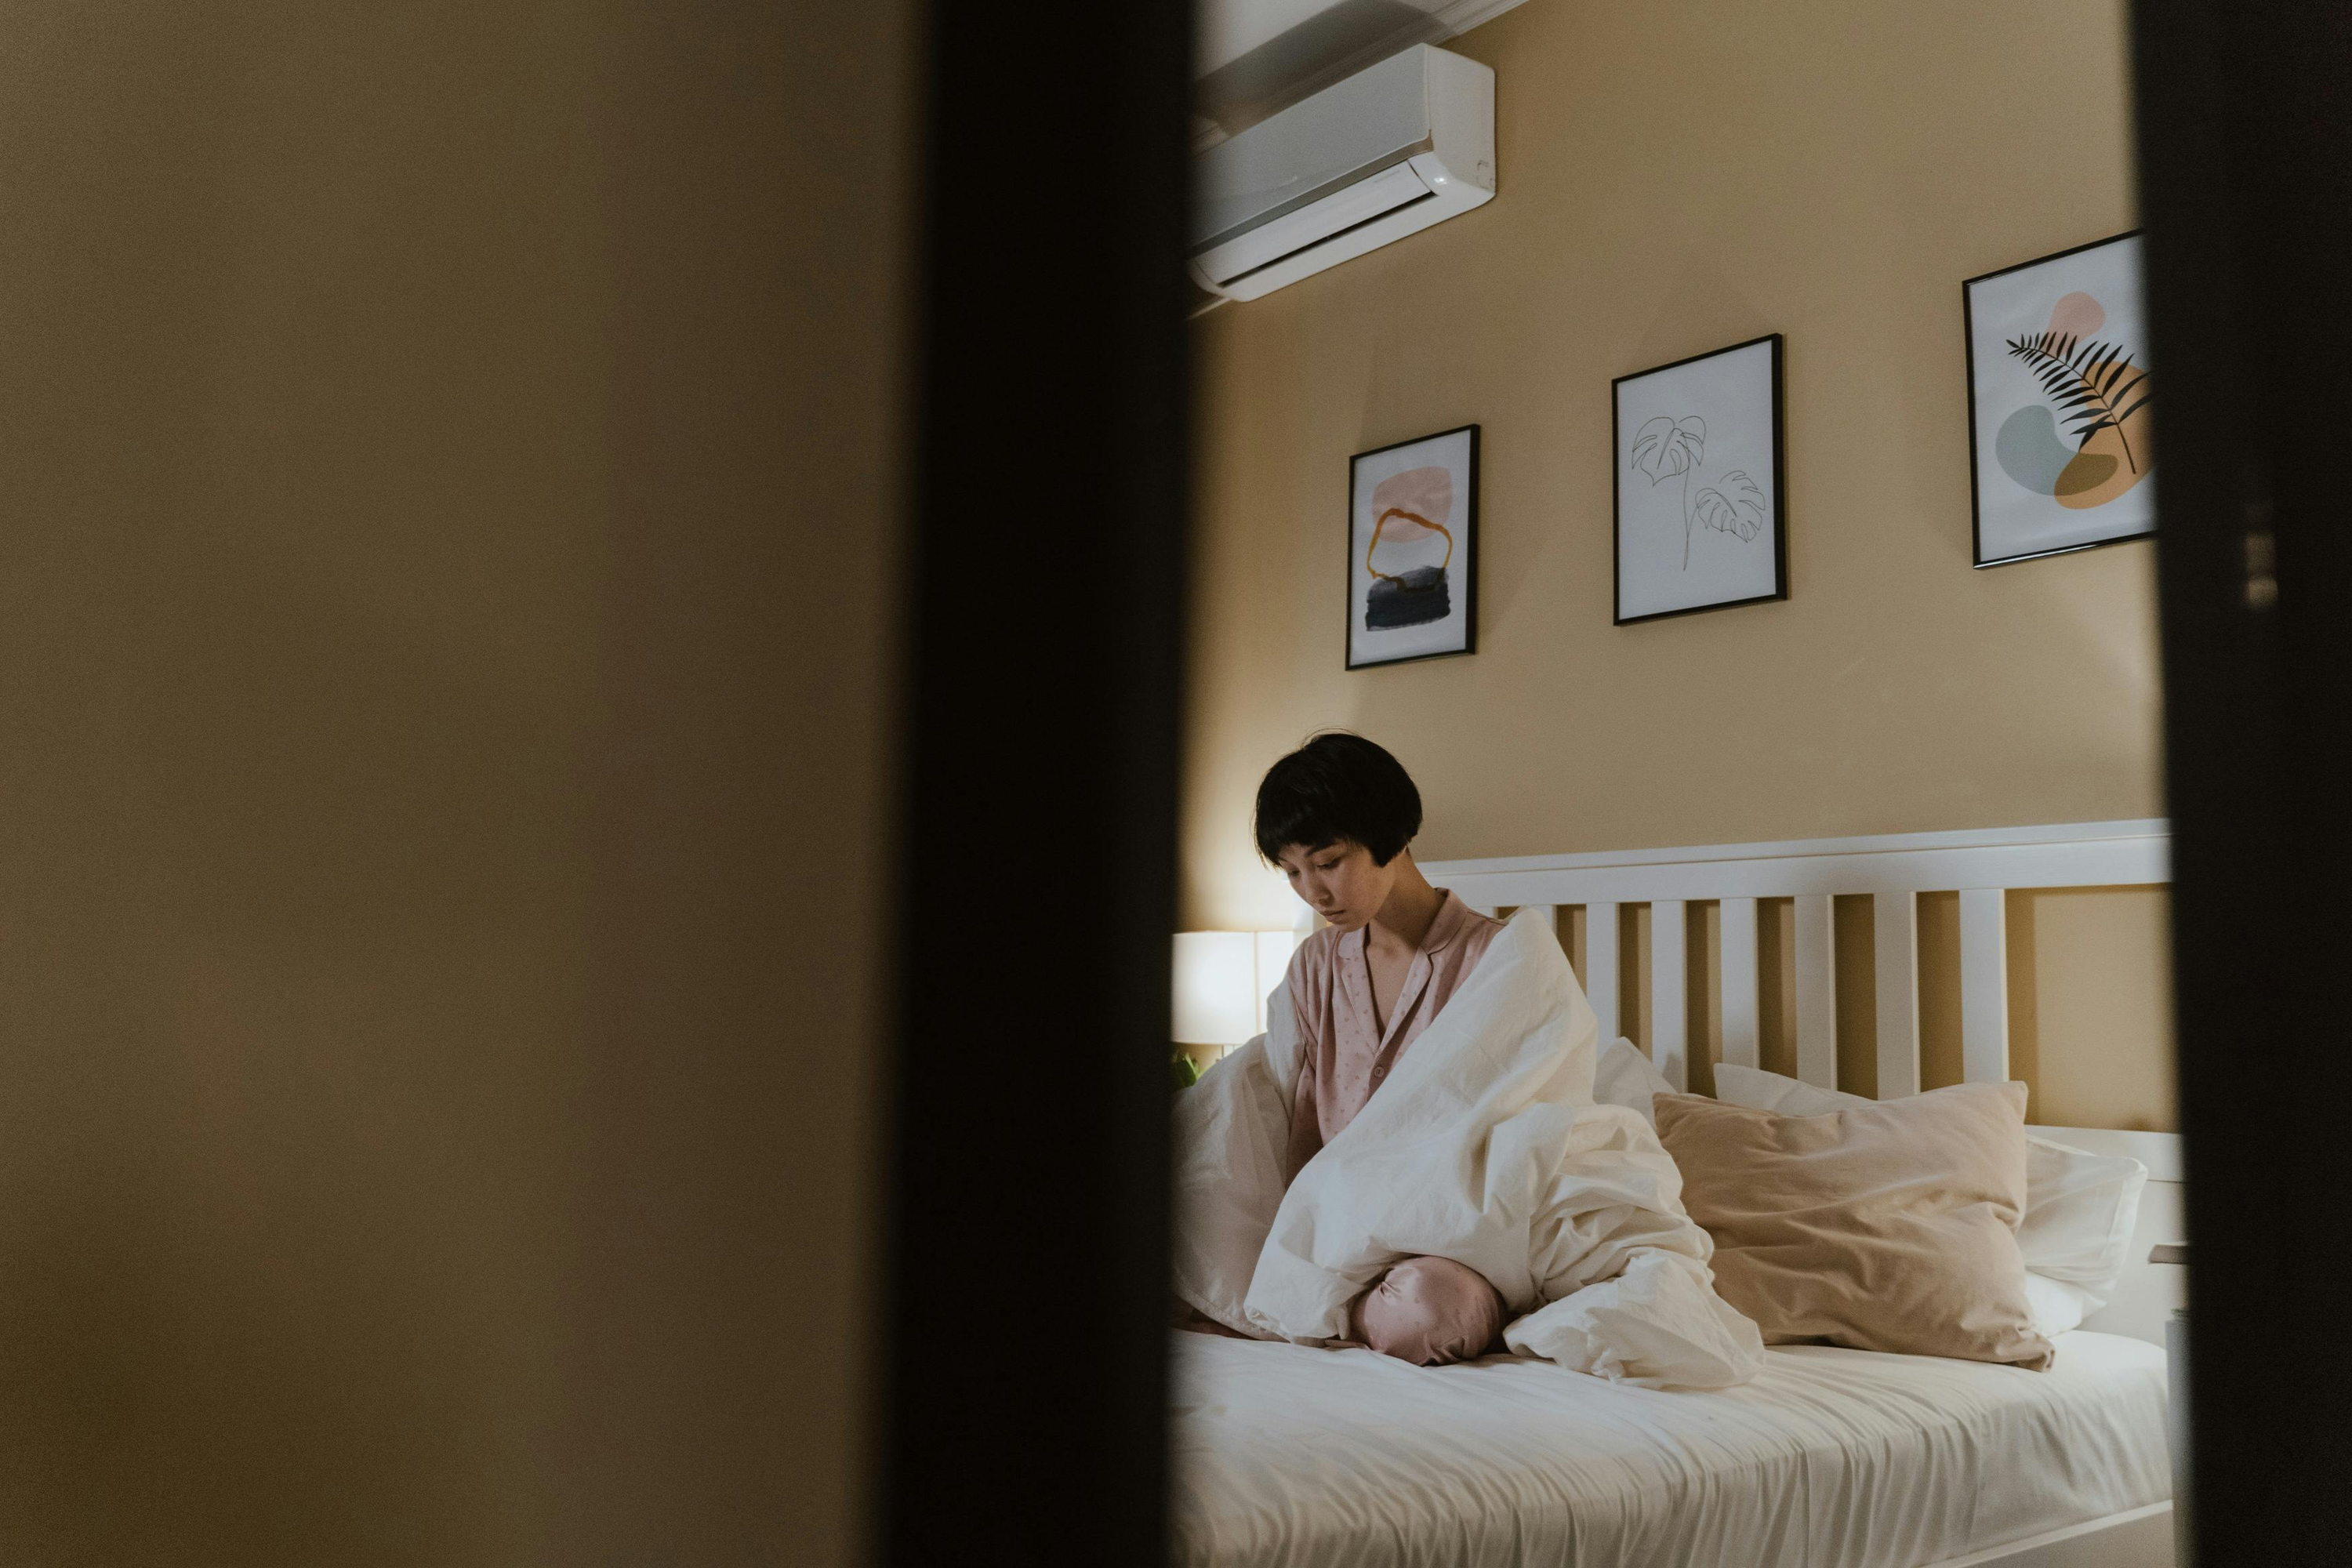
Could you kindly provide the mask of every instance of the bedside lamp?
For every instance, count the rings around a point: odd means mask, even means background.
[[[1253,932],[1194,931],[1175,936],[1172,1008],[1173,1039],[1178,1044],[1227,1047],[1245,1043],[1253,1036],[1256,1009],[1252,994],[1255,977],[1255,945]]]
[[[1280,981],[1299,938],[1290,931],[1198,931],[1180,933],[1174,938],[1172,1038],[1176,1044],[1226,1048],[1244,1044],[1265,1028],[1265,996]]]

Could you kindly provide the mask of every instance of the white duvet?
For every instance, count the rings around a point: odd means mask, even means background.
[[[1505,1342],[1514,1352],[1643,1388],[1721,1388],[1747,1382],[1765,1364],[1759,1331],[1713,1292],[1708,1237],[1681,1208],[1679,1172],[1637,1112],[1591,1102],[1598,1026],[1548,921],[1529,910],[1515,917],[1361,1112],[1284,1188],[1282,1163],[1300,1048],[1286,984],[1269,1000],[1269,1033],[1230,1055],[1177,1099],[1174,1279],[1181,1299],[1241,1333],[1318,1346],[1346,1338],[1348,1305],[1397,1260],[1418,1254],[1448,1257],[1479,1271],[1501,1291],[1510,1318]]]

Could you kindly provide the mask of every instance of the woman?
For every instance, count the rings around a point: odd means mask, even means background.
[[[1256,794],[1255,833],[1259,853],[1285,872],[1294,891],[1328,924],[1307,938],[1294,956],[1286,981],[1301,1047],[1300,1068],[1291,1107],[1286,1177],[1291,1177],[1355,1118],[1469,975],[1503,926],[1424,879],[1410,852],[1423,818],[1420,794],[1402,765],[1385,749],[1356,734],[1328,731],[1274,764]],[[1503,1327],[1504,1303],[1492,1284],[1453,1259],[1421,1256],[1393,1265],[1354,1305],[1349,1316],[1353,1337],[1374,1349],[1418,1364],[1442,1364],[1485,1353]]]
[[[1503,1348],[1577,1372],[1651,1388],[1718,1388],[1746,1383],[1763,1368],[1760,1332],[1712,1289],[1710,1238],[1680,1205],[1681,1175],[1640,1112],[1591,1100],[1598,1024],[1548,922],[1526,911],[1504,925],[1484,919],[1422,878],[1409,850],[1421,819],[1419,794],[1392,757],[1360,736],[1321,735],[1270,770],[1257,796],[1257,844],[1331,924],[1303,944],[1272,1004],[1266,1034],[1224,1057],[1175,1103],[1173,1287],[1184,1309],[1242,1338],[1360,1343],[1416,1364],[1444,1364]]]

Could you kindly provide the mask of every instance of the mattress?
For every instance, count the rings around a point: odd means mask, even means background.
[[[1447,1368],[1420,1369],[1365,1350],[1337,1351],[1175,1333],[1172,1516],[1175,1563],[1204,1568],[1374,1568],[1392,1564],[1639,1568],[1724,1563],[1811,1568],[1914,1568],[2166,1500],[2169,1495],[2164,1352],[2141,1341],[2078,1331],[2060,1337],[2051,1371],[1818,1347],[1777,1347],[1752,1384],[1717,1393],[1659,1392],[1617,1385],[1545,1363],[1498,1356]]]

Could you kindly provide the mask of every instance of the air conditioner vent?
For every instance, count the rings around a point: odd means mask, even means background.
[[[1196,154],[1191,262],[1202,289],[1234,299],[1251,299],[1475,207],[1492,198],[1495,184],[1492,69],[1430,46],[1416,46]]]

